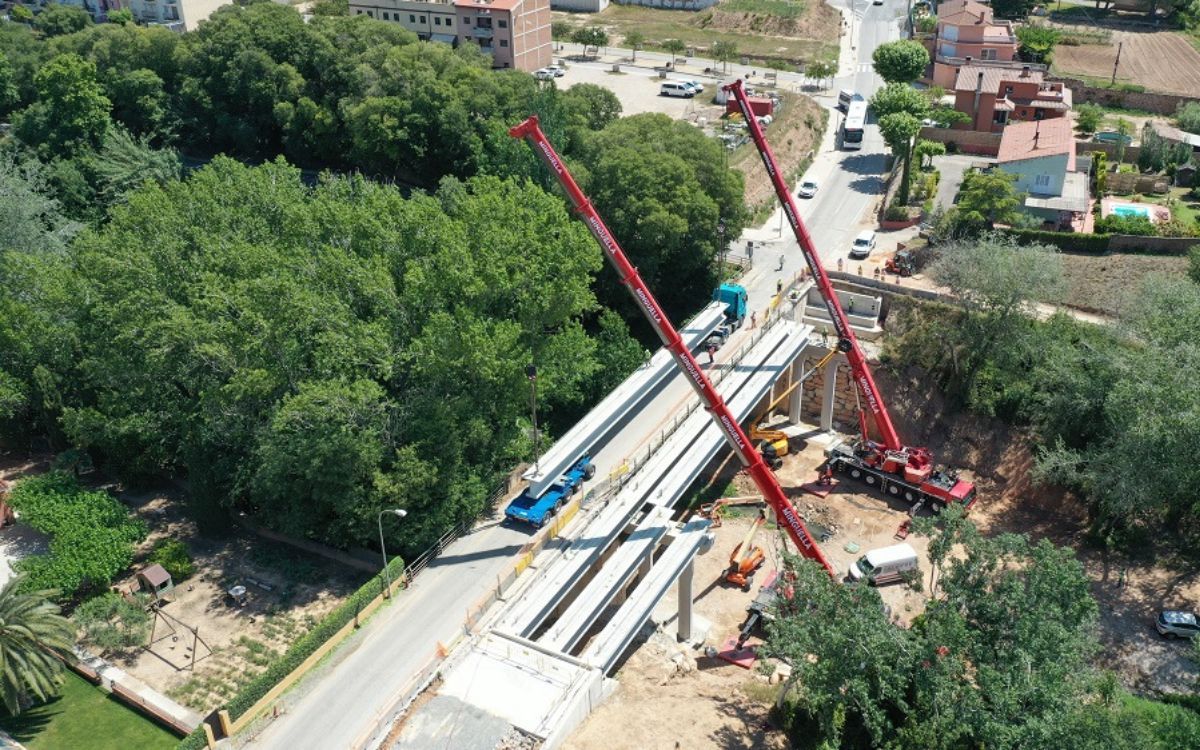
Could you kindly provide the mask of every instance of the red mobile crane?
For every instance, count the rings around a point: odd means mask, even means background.
[[[542,131],[535,114],[509,130],[510,136],[526,139],[561,184],[574,208],[582,217],[616,271],[622,283],[628,288],[647,319],[681,370],[688,376],[690,384],[707,405],[707,409],[783,526],[801,554],[821,564],[831,576],[837,576],[761,455],[754,447],[661,308],[650,291],[586,196],[581,190]]]
[[[959,479],[955,471],[934,469],[933,458],[928,448],[904,446],[901,442],[857,340],[821,262],[812,239],[798,211],[743,88],[741,79],[724,87],[736,100],[825,305],[838,337],[837,348],[847,357],[856,384],[872,416],[883,443],[868,438],[865,413],[859,412],[861,438],[855,442],[834,444],[827,451],[829,470],[844,472],[873,486],[878,485],[887,493],[913,504],[913,512],[928,500],[936,509],[955,502],[969,508],[976,496],[973,483]]]

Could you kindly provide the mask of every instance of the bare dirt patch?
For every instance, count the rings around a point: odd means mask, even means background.
[[[200,535],[186,516],[176,491],[118,494],[119,498],[150,525],[151,534],[141,546],[130,572],[113,584],[126,592],[134,584],[134,574],[157,540],[170,537],[187,543],[197,573],[177,584],[172,601],[164,605],[149,648],[105,657],[148,685],[203,714],[231,698],[367,578],[366,574],[281,544],[264,540],[245,530],[235,529],[228,537],[217,539]],[[235,606],[227,591],[239,583],[248,589],[247,605]],[[198,629],[199,642],[191,630]]]
[[[1200,54],[1185,34],[1174,32],[1147,32],[1113,31],[1110,44],[1104,45],[1057,46],[1054,55],[1054,69],[1057,74],[1068,76],[1075,75],[1102,79],[1107,82],[1111,79],[1119,44],[1124,42],[1116,81],[1140,85],[1151,91],[1179,94],[1190,96],[1200,96]]]
[[[1129,291],[1137,288],[1142,278],[1153,273],[1179,275],[1186,272],[1188,261],[1185,257],[1132,254],[1115,254],[1102,256],[1069,254],[1065,253],[1061,255],[1068,287],[1065,301],[1067,305],[1090,312],[1112,315],[1118,313]]]

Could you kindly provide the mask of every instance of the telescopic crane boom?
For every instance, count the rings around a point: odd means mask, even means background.
[[[539,126],[537,116],[532,116],[509,130],[510,136],[526,139],[562,186],[575,210],[580,214],[615,270],[622,284],[627,287],[650,324],[678,366],[688,377],[689,383],[706,404],[708,411],[730,445],[734,450],[801,554],[821,564],[831,576],[837,576],[760,454],[754,447],[667,317],[646,285],[588,199],[579,187]]]
[[[830,455],[830,463],[873,485],[877,482],[893,496],[903,496],[906,501],[919,504],[929,500],[936,504],[959,503],[968,506],[974,501],[975,491],[973,484],[958,479],[955,473],[934,470],[933,457],[928,448],[904,446],[901,442],[854,333],[816,250],[815,245],[799,213],[739,79],[723,88],[735,98],[824,303],[838,339],[836,347],[846,355],[855,381],[883,441],[881,445],[867,438],[865,421],[860,415],[862,438],[858,445]]]

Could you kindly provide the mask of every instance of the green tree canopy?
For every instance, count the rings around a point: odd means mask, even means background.
[[[974,230],[991,229],[998,223],[1011,224],[1017,221],[1025,196],[1015,190],[1015,176],[999,170],[987,172],[969,172],[964,179],[959,194],[959,200],[955,210],[961,223]]]
[[[1076,114],[1077,116],[1076,125],[1079,130],[1084,133],[1093,133],[1097,131],[1101,125],[1104,115],[1104,110],[1098,105],[1086,102],[1079,104],[1076,108]]]
[[[1051,26],[1026,24],[1018,27],[1016,33],[1020,43],[1018,51],[1021,59],[1029,62],[1049,64],[1052,62],[1053,52],[1056,45],[1061,37],[1061,33]]]
[[[909,198],[912,150],[914,140],[920,132],[921,122],[911,114],[903,111],[885,115],[879,119],[880,130],[887,144],[902,165],[901,183],[897,193],[897,201],[902,205],[907,204]]]
[[[52,3],[45,7],[34,19],[34,26],[47,37],[53,37],[65,35],[80,31],[94,22],[91,15],[81,7],[71,6]]]
[[[640,31],[634,29],[625,34],[623,38],[623,44],[632,51],[632,61],[636,63],[636,53],[645,46],[646,39],[644,34]]]
[[[926,117],[930,107],[928,99],[922,92],[905,83],[888,83],[873,94],[869,102],[871,108],[877,118],[881,118],[890,114],[901,113],[907,113],[919,119]]]
[[[911,40],[899,40],[882,44],[877,47],[872,56],[876,72],[888,83],[909,83],[921,77],[930,61],[928,52],[921,43]]]
[[[17,136],[27,144],[38,147],[48,157],[77,155],[81,151],[99,146],[109,126],[110,101],[103,93],[97,79],[96,65],[73,54],[58,55],[38,71],[34,79],[39,101],[18,115],[15,125]]]
[[[787,568],[794,577],[791,597],[777,601],[776,619],[768,625],[767,653],[785,658],[793,667],[787,691],[794,685],[794,699],[786,703],[795,723],[805,727],[816,745],[827,747],[961,748],[966,747],[1010,748],[1054,746],[1051,738],[1060,738],[1060,723],[1097,691],[1089,660],[1095,647],[1093,630],[1098,611],[1082,566],[1068,549],[1014,535],[985,540],[967,522],[955,531],[966,557],[948,560],[939,591],[908,630],[890,623],[876,589],[839,585],[815,565],[788,557]]]
[[[585,190],[669,315],[679,320],[697,309],[709,297],[715,284],[715,259],[719,253],[718,222],[724,220],[727,236],[739,235],[746,219],[741,174],[725,167],[719,144],[689,125],[659,114],[640,114],[617,121],[590,138],[580,158],[587,170]],[[639,319],[626,290],[618,284],[615,274],[607,266],[599,281],[598,294],[603,305],[627,312],[630,320]]]

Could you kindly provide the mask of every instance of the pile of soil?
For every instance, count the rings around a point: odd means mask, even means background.
[[[836,39],[842,19],[840,13],[824,2],[810,3],[797,17],[785,17],[766,12],[727,11],[720,5],[697,15],[695,25],[701,28],[723,31],[732,31],[767,36],[808,39]]]

